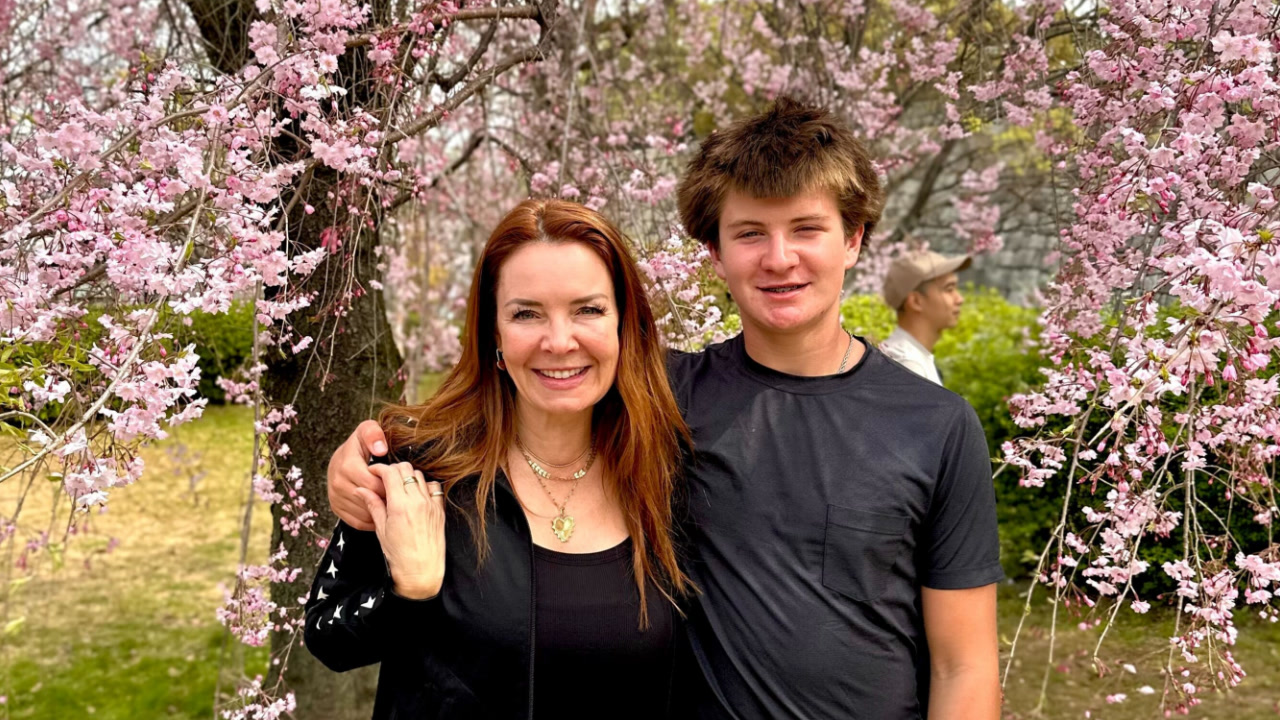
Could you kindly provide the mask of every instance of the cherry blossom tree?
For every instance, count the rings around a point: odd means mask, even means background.
[[[495,189],[505,189],[511,202],[529,192],[575,199],[616,217],[632,237],[665,312],[662,321],[672,344],[694,348],[737,327],[720,289],[702,263],[702,249],[686,242],[676,222],[674,191],[682,168],[701,138],[720,124],[759,110],[783,93],[828,106],[850,120],[855,132],[873,149],[891,190],[888,216],[852,278],[855,289],[875,289],[889,257],[908,245],[946,240],[952,248],[988,254],[1003,246],[1002,230],[1011,218],[1021,234],[1056,235],[1056,227],[1032,227],[1031,217],[1051,220],[1048,189],[1065,184],[1066,174],[1053,178],[1044,152],[1063,120],[1050,114],[1053,84],[1072,60],[1070,31],[1092,17],[1035,3],[1012,10],[1001,3],[965,2],[936,6],[909,2],[864,4],[820,0],[802,3],[625,3],[618,7],[566,6],[558,63],[544,62],[498,80],[488,107],[471,106],[476,152],[466,169],[442,181],[428,211],[435,223],[451,223],[445,240],[419,232],[399,233],[397,247],[428,244],[432,250],[397,250],[391,258],[395,290],[405,302],[396,327],[412,377],[448,365],[452,357],[439,349],[455,347],[456,315],[466,276],[450,271],[454,284],[441,283],[445,268],[474,257]],[[407,264],[407,258],[436,257],[431,266]]]
[[[1243,609],[1275,622],[1280,553],[1272,530],[1278,510],[1273,482],[1280,429],[1273,339],[1280,288],[1276,242],[1280,93],[1275,66],[1280,11],[1273,2],[1120,2],[1110,2],[1099,21],[1097,42],[1059,85],[1079,136],[1053,153],[1069,163],[1077,180],[1070,212],[1062,223],[1062,269],[1044,297],[1043,353],[1052,361],[1042,389],[1012,399],[1018,423],[1039,433],[1005,445],[1005,459],[1031,488],[1057,481],[1064,490],[1062,513],[1036,569],[1055,608],[1082,611],[1097,629],[1099,649],[1118,613],[1146,613],[1157,603],[1177,610],[1177,624],[1163,665],[1165,709],[1186,714],[1206,689],[1233,687],[1247,675],[1231,653],[1238,634],[1234,616]],[[1175,590],[1151,598],[1137,589],[1152,572],[1164,576]],[[1177,559],[1153,564],[1150,548],[1173,547]],[[1107,671],[1095,648],[1097,668]]]
[[[360,4],[341,0],[158,3],[126,2],[6,3],[0,15],[4,124],[0,129],[0,246],[8,388],[4,417],[19,434],[19,457],[0,478],[29,486],[35,478],[53,472],[80,514],[106,502],[111,489],[137,481],[145,469],[136,452],[143,442],[166,437],[164,428],[197,419],[207,401],[194,395],[198,376],[193,348],[173,346],[171,328],[195,311],[224,312],[236,297],[256,298],[255,363],[224,387],[254,405],[256,428],[264,440],[252,474],[254,491],[272,504],[276,525],[270,566],[245,568],[221,618],[247,642],[273,644],[272,677],[247,691],[248,712],[324,711],[341,715],[357,696],[348,680],[319,679],[316,662],[296,649],[299,600],[332,518],[322,506],[325,456],[379,400],[397,397],[400,358],[387,327],[378,281],[380,227],[386,214],[418,195],[449,170],[413,162],[425,137],[501,75],[544,55],[557,17],[556,3],[464,8],[450,2]],[[22,501],[6,521],[7,535],[16,532]],[[281,692],[286,680],[302,700]]]
[[[833,107],[873,149],[890,191],[890,206],[852,285],[874,288],[888,258],[913,242],[939,242],[985,254],[1037,232],[1056,238],[1060,271],[1045,293],[1040,347],[1052,364],[1043,387],[1012,401],[1027,436],[1005,446],[1006,472],[1020,472],[1025,485],[1063,487],[1062,513],[1036,571],[1056,609],[1100,619],[1099,646],[1117,613],[1171,602],[1181,618],[1165,668],[1167,708],[1188,709],[1205,687],[1235,685],[1244,675],[1230,654],[1237,602],[1274,618],[1280,567],[1269,529],[1277,509],[1271,485],[1277,425],[1270,325],[1280,281],[1276,258],[1277,9],[1265,0],[1089,3],[891,0],[887,2],[415,2],[336,0],[0,0],[0,371],[4,420],[17,445],[0,481],[23,486],[53,473],[75,511],[65,527],[33,529],[18,507],[5,512],[0,538],[24,546],[23,562],[146,471],[136,451],[202,411],[194,349],[173,344],[174,329],[195,311],[224,312],[237,297],[256,302],[254,363],[220,381],[229,399],[253,405],[259,447],[249,476],[276,521],[268,565],[244,568],[219,617],[244,643],[272,645],[273,674],[244,686],[228,717],[362,716],[351,681],[320,674],[298,643],[299,602],[332,520],[322,499],[326,457],[357,422],[457,357],[460,305],[479,247],[504,210],[529,193],[575,199],[616,218],[631,235],[671,345],[694,348],[737,329],[733,308],[675,219],[673,191],[684,162],[709,131],[786,93]],[[1137,596],[1135,578],[1161,571],[1177,590],[1164,598]],[[1182,559],[1153,569],[1146,551],[1173,543]],[[1240,517],[1265,531],[1247,545]]]

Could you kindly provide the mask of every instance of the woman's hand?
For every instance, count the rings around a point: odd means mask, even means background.
[[[428,599],[439,593],[445,573],[445,498],[439,482],[425,482],[424,475],[407,462],[391,465],[369,465],[369,471],[380,477],[384,485],[385,501],[374,492],[364,487],[355,489],[372,516],[376,533],[387,561],[396,594],[409,599]]]

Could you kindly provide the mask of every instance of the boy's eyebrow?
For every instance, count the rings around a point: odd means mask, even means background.
[[[823,214],[812,214],[794,218],[789,221],[791,224],[795,224],[807,222],[826,222],[832,219]],[[726,227],[730,229],[735,229],[740,227],[753,226],[761,227],[765,225],[762,221],[751,219],[742,219],[729,224]]]

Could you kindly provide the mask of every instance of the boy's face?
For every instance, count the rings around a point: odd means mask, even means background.
[[[859,227],[846,238],[836,199],[830,191],[815,191],[787,198],[757,198],[731,190],[725,199],[719,222],[719,249],[712,248],[711,255],[716,274],[726,282],[740,310],[745,328],[756,332],[791,334],[820,326],[837,313],[845,272],[857,262],[863,229]]]

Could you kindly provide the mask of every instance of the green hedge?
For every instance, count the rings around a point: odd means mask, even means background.
[[[174,345],[179,349],[194,342],[199,359],[198,365],[201,371],[199,394],[217,404],[225,403],[225,393],[215,384],[218,376],[228,376],[252,357],[253,338],[252,334],[254,305],[252,301],[235,301],[226,313],[214,314],[196,311],[191,314],[192,324],[186,327],[175,321]]]

